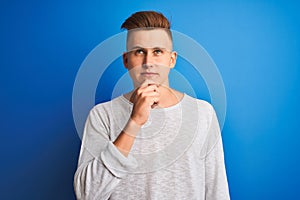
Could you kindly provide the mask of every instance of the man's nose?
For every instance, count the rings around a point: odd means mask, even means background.
[[[144,55],[144,59],[143,64],[149,65],[147,64],[153,64],[153,55],[149,52],[148,52]]]

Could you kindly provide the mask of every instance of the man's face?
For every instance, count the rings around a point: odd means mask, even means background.
[[[141,29],[130,31],[128,32],[127,45],[127,52],[123,54],[123,61],[125,66],[129,71],[131,77],[134,83],[134,87],[139,87],[144,81],[149,80],[156,82],[156,83],[168,86],[168,75],[171,68],[173,68],[176,62],[176,52],[172,52],[172,42],[170,37],[164,29],[158,29]]]

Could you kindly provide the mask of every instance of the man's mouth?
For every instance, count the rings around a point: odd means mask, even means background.
[[[150,72],[144,72],[140,74],[143,76],[153,76],[158,75],[158,73]]]

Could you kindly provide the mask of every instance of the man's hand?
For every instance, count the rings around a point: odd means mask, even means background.
[[[134,103],[133,108],[131,115],[131,119],[136,123],[139,125],[142,125],[146,123],[148,119],[150,111],[153,108],[158,104],[160,96],[159,92],[159,88],[157,84],[153,82],[147,81],[145,81],[140,87],[136,89],[134,93],[132,95],[130,101]]]

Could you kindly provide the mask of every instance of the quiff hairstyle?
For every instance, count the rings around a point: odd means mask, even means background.
[[[128,18],[125,21],[121,26],[121,29],[125,29],[129,31],[130,30],[142,28],[152,29],[157,28],[161,28],[165,29],[171,40],[172,42],[172,34],[170,30],[171,25],[170,22],[162,13],[154,11],[141,11],[133,14]]]

